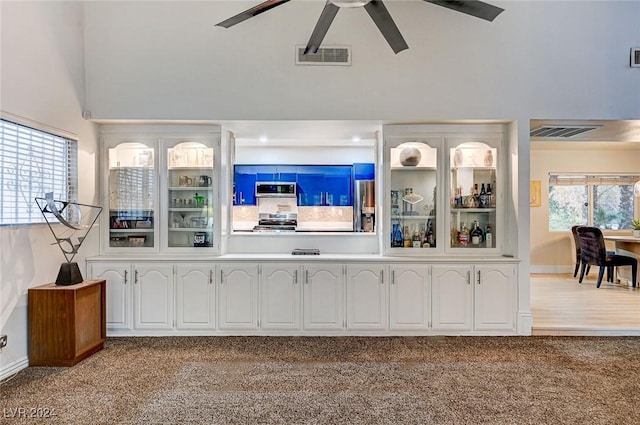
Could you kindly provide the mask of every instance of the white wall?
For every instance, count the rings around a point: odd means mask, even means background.
[[[639,143],[631,143],[627,144],[619,143],[612,144],[587,142],[581,143],[559,142],[554,144],[544,143],[533,143],[531,153],[531,180],[541,180],[541,207],[531,207],[530,215],[531,259],[531,268],[532,272],[549,273],[564,273],[573,272],[575,264],[575,255],[573,239],[570,231],[560,232],[550,232],[548,208],[549,178],[550,173],[623,173],[635,174],[639,173],[640,154]],[[606,231],[613,234],[631,234],[630,230],[625,231]]]
[[[79,139],[79,203],[96,203],[96,163],[97,144],[94,124],[82,119],[85,85],[84,70],[83,14],[84,4],[77,2],[12,2],[2,1],[0,5],[2,59],[0,63],[1,111],[25,118],[77,135]],[[51,245],[53,238],[46,225],[0,228],[0,333],[8,335],[8,345],[0,355],[0,379],[27,364],[27,288],[54,281],[61,263],[66,261],[57,246]],[[84,256],[97,254],[97,232],[95,228],[76,259],[84,273]]]

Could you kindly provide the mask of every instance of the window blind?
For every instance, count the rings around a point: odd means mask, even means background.
[[[33,198],[44,197],[46,193],[52,192],[55,200],[77,201],[77,141],[4,119],[0,119],[0,225],[10,225],[40,223],[46,222]]]
[[[549,184],[552,185],[602,185],[632,185],[640,179],[639,175],[573,175],[569,174],[565,175],[561,175],[549,174]]]

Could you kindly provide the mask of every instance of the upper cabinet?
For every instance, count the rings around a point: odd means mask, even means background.
[[[106,244],[108,248],[119,249],[133,248],[143,250],[157,250],[158,245],[157,208],[157,150],[153,141],[141,139],[136,140],[124,138],[120,143],[115,143],[106,147],[107,165],[106,175],[107,183],[105,190],[108,201],[108,214],[103,215],[106,232]]]
[[[135,252],[180,251],[196,249],[218,252],[220,244],[219,213],[219,151],[220,135],[219,128],[207,127],[208,131],[174,134],[175,128],[158,130],[153,128],[132,126],[107,126],[101,137],[105,169],[103,186],[104,198],[109,203],[108,214],[103,215],[104,226],[102,247],[104,252]]]
[[[214,172],[214,148],[205,141],[183,141],[183,139],[174,140],[168,139],[164,144],[167,155],[166,197],[167,205],[167,248],[214,247],[214,231],[217,227],[214,212],[218,204],[216,194],[217,178]]]
[[[388,253],[403,255],[463,254],[479,253],[488,254],[502,252],[502,240],[505,231],[504,214],[504,188],[502,172],[506,164],[503,159],[503,127],[499,125],[391,125],[384,128],[385,191],[384,195],[386,224],[383,248]]]
[[[447,248],[453,252],[468,249],[485,249],[492,250],[497,246],[496,242],[502,231],[502,223],[498,221],[498,212],[502,209],[500,192],[502,188],[498,183],[498,162],[500,155],[501,139],[485,138],[462,140],[455,138],[448,140],[449,168],[449,186],[448,197],[450,238],[448,238]]]

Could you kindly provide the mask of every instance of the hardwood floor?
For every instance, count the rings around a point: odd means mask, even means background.
[[[578,284],[578,279],[569,274],[531,274],[531,307],[533,315],[533,335],[640,335],[640,287],[632,287],[603,281],[600,288],[596,288],[596,276],[593,271],[584,279],[582,284]]]

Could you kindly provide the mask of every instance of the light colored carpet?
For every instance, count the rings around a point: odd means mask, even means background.
[[[640,338],[516,337],[406,337],[383,338],[235,337],[172,337],[168,338],[110,338],[104,350],[72,368],[29,368],[0,388],[3,404],[10,408],[49,407],[58,415],[40,423],[90,424],[517,424],[640,424]],[[0,419],[8,423],[39,423],[31,419]]]

